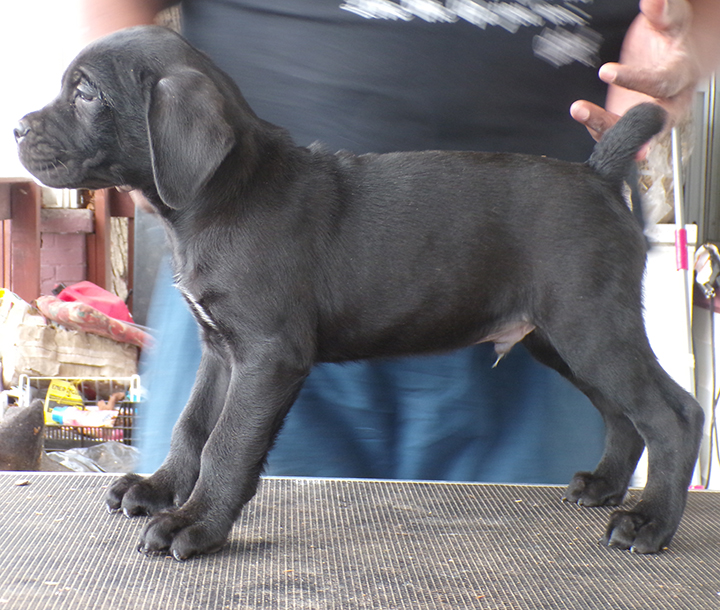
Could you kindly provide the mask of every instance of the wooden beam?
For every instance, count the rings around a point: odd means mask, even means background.
[[[7,182],[0,182],[0,220],[9,220],[11,217],[11,184]]]
[[[122,217],[127,218],[127,243],[128,247],[127,256],[127,286],[129,293],[127,304],[132,313],[133,308],[133,301],[132,296],[134,288],[134,241],[135,233],[134,229],[135,211],[135,204],[128,192],[122,192],[115,189],[111,189],[107,191],[110,202],[111,217]]]
[[[10,289],[10,268],[11,252],[10,248],[11,244],[11,220],[1,220],[0,225],[0,287],[6,288]]]
[[[110,189],[106,191],[110,203],[111,215],[113,217],[121,217],[134,218],[135,212],[135,205],[129,194],[130,193],[118,191],[117,189]]]
[[[9,284],[11,290],[27,302],[31,302],[40,296],[40,250],[41,244],[40,227],[41,192],[39,186],[32,182],[13,183],[10,190],[11,208]]]
[[[110,290],[112,273],[111,268],[110,248],[111,244],[110,213],[110,203],[107,190],[100,190],[95,192],[94,201],[94,233],[87,236],[87,276],[88,280],[103,288]]]
[[[94,230],[94,215],[92,210],[86,209],[64,208],[45,208],[41,210],[41,233],[56,233],[65,234],[92,233]]]

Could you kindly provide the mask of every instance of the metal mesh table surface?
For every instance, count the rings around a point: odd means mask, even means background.
[[[245,509],[222,552],[181,563],[167,557],[146,557],[135,550],[144,521],[106,513],[101,500],[114,475],[4,473],[0,475],[0,610],[71,609],[309,609],[569,609],[720,609],[720,493],[692,491],[683,523],[669,550],[657,556],[643,556],[605,548],[597,543],[611,509],[589,509],[561,503],[562,489],[553,487],[320,479],[265,479],[256,497]]]

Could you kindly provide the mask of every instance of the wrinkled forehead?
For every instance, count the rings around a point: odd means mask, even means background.
[[[102,88],[113,82],[123,82],[129,80],[139,83],[155,75],[159,76],[169,71],[174,64],[193,65],[203,62],[202,56],[178,35],[167,29],[155,26],[140,26],[119,31],[99,39],[83,49],[68,67],[63,78],[63,85],[73,84],[80,77],[86,77]]]

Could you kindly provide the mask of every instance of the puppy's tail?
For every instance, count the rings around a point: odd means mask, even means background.
[[[633,174],[635,157],[642,146],[652,137],[661,131],[667,118],[667,112],[655,103],[643,103],[628,110],[612,128],[607,131],[596,145],[587,163],[593,169],[600,175],[620,187],[623,181]]]

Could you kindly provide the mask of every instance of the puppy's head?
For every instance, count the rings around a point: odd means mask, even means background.
[[[40,181],[51,187],[96,189],[115,186],[155,190],[168,207],[179,208],[192,201],[204,184],[209,180],[238,141],[246,140],[258,121],[231,80],[199,52],[170,30],[151,26],[126,29],[101,39],[84,49],[64,73],[60,95],[47,106],[24,117],[15,131],[21,162]]]

